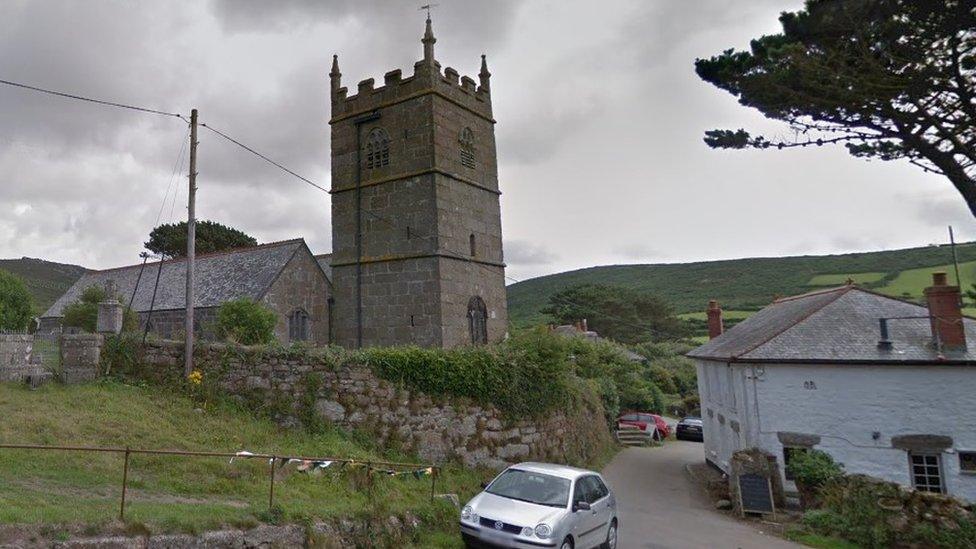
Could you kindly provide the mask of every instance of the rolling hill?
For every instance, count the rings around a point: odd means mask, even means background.
[[[744,259],[673,264],[622,265],[593,267],[530,279],[508,286],[509,317],[516,327],[548,322],[548,318],[540,312],[552,294],[569,286],[586,283],[617,285],[655,294],[669,302],[684,318],[695,318],[705,307],[709,299],[717,299],[727,311],[743,311],[741,318],[769,303],[774,297],[798,294],[820,288],[841,285],[850,277],[863,286],[894,296],[918,299],[931,279],[930,273],[935,270],[946,270],[954,281],[951,248],[947,245],[884,251],[834,255]],[[976,282],[976,242],[956,245],[964,291]]]
[[[35,314],[41,314],[77,280],[88,270],[77,265],[63,264],[25,257],[20,259],[6,259],[0,260],[0,270],[5,270],[22,278],[33,297]]]

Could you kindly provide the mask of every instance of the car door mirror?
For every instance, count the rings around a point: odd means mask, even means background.
[[[486,489],[488,487],[489,483],[487,482],[482,482],[481,484],[481,488],[484,489]]]
[[[589,502],[584,501],[580,501],[575,503],[574,507],[574,511],[587,510],[591,510],[591,506]]]

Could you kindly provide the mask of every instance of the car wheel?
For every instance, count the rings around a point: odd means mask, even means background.
[[[616,520],[613,520],[608,530],[607,536],[607,540],[601,545],[601,549],[616,549],[617,545],[617,524]]]
[[[567,536],[560,547],[560,549],[573,549],[573,542],[571,538]]]

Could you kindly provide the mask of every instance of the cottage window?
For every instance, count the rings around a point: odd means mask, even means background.
[[[459,141],[460,159],[463,166],[472,169],[475,167],[474,136],[473,131],[468,127],[466,127],[461,130],[459,137]]]
[[[964,473],[972,473],[976,474],[976,451],[963,451],[958,453],[959,459],[960,471]]]
[[[375,128],[369,132],[366,142],[366,168],[371,169],[388,166],[390,162],[390,156],[389,147],[390,139],[388,133],[382,128]]]
[[[909,456],[913,486],[916,490],[939,493],[943,493],[944,489],[942,481],[941,462],[941,458],[939,454],[924,453],[910,453]]]
[[[307,341],[309,338],[309,318],[308,313],[301,309],[297,309],[289,315],[289,341]]]
[[[794,457],[809,452],[809,448],[801,447],[783,447],[783,455],[784,471],[786,480],[794,480],[794,476],[790,469],[789,465]]]
[[[487,331],[487,307],[483,299],[478,296],[474,296],[469,300],[468,307],[468,311],[469,331],[471,343],[475,345],[486,344],[488,340]]]

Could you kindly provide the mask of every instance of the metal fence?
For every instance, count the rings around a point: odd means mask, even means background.
[[[364,466],[371,483],[375,475],[391,475],[410,474],[423,471],[431,477],[430,496],[432,502],[440,469],[436,465],[362,460],[347,458],[293,456],[286,455],[242,452],[216,452],[146,449],[139,449],[126,447],[53,446],[25,444],[0,444],[0,449],[39,451],[88,452],[114,453],[123,455],[121,477],[119,518],[124,519],[126,503],[130,458],[133,454],[152,455],[162,455],[186,457],[228,457],[234,459],[267,459],[269,464],[268,501],[269,510],[274,509],[276,467],[293,461]]]
[[[47,371],[52,373],[56,377],[62,372],[61,361],[61,333],[56,332],[43,333],[39,332],[34,334],[34,338],[30,363],[38,365]]]

